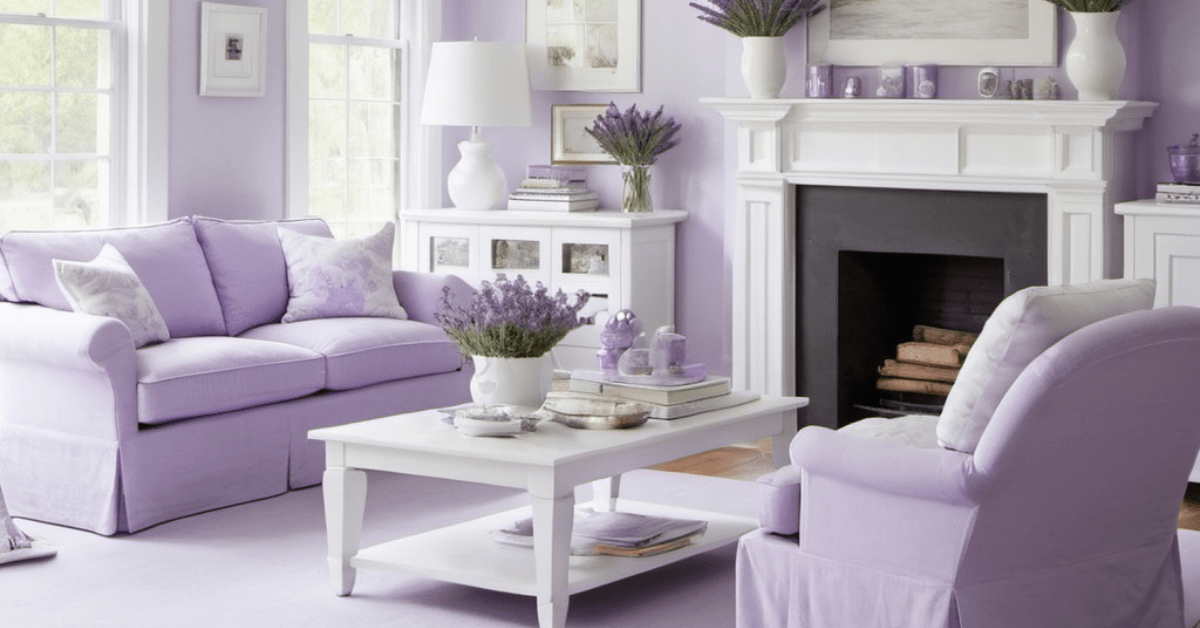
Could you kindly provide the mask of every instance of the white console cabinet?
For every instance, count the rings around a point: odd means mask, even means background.
[[[593,322],[571,333],[553,352],[560,368],[597,368],[595,353],[600,347],[599,334],[611,313],[624,309],[633,310],[649,333],[658,326],[674,324],[675,225],[688,217],[685,211],[665,210],[636,214],[607,211],[588,212],[468,211],[453,209],[404,210],[400,215],[402,266],[408,270],[456,274],[476,286],[502,273],[512,279],[521,274],[529,283],[542,282],[553,292],[561,289],[569,295],[582,288],[592,295],[584,312]]]
[[[1156,280],[1155,307],[1177,305],[1200,306],[1200,205],[1164,202],[1153,200],[1139,200],[1115,204],[1115,212],[1124,217],[1124,276],[1128,278],[1148,278]],[[1200,482],[1200,459],[1198,459],[1190,476],[1191,482]]]

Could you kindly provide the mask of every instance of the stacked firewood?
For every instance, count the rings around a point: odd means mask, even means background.
[[[976,333],[945,329],[924,325],[915,325],[913,333],[913,341],[897,344],[896,359],[887,359],[879,369],[880,377],[877,382],[877,389],[885,391],[926,394],[944,397],[948,394],[966,356],[978,336]]]

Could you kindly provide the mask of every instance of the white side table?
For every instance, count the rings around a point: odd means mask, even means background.
[[[501,273],[512,279],[521,274],[529,283],[541,282],[553,292],[560,289],[569,295],[582,288],[592,295],[583,315],[594,316],[593,323],[573,331],[555,348],[554,355],[563,369],[596,368],[595,352],[601,347],[598,336],[610,314],[629,308],[641,319],[648,335],[659,326],[674,324],[675,264],[675,225],[687,218],[687,211],[661,210],[645,213],[597,212],[471,211],[452,209],[419,209],[400,212],[403,269],[455,274],[476,285]]]
[[[1155,307],[1177,305],[1200,306],[1200,205],[1157,201],[1150,199],[1115,204],[1115,213],[1124,216],[1124,276],[1128,278],[1147,278],[1157,280]],[[1191,482],[1200,482],[1200,458],[1198,458],[1189,478]]]

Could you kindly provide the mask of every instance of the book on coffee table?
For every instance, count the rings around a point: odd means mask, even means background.
[[[571,391],[592,393],[629,400],[661,405],[675,405],[728,394],[732,389],[729,377],[708,377],[698,382],[670,386],[628,383],[624,382],[618,383],[611,381],[608,375],[601,371],[576,370],[572,372],[569,387]]]

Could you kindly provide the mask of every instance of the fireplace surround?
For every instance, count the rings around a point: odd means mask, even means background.
[[[701,101],[734,123],[736,162],[733,227],[727,235],[726,250],[732,265],[732,376],[736,386],[771,394],[788,395],[796,393],[798,344],[797,313],[802,306],[797,290],[797,186],[831,186],[1035,194],[1045,196],[1046,244],[1046,281],[1051,284],[1075,283],[1120,275],[1122,263],[1122,231],[1112,205],[1133,197],[1132,136],[1158,104],[1132,101],[1052,101],[708,98]],[[808,423],[836,426],[836,418],[814,412],[808,415]]]

